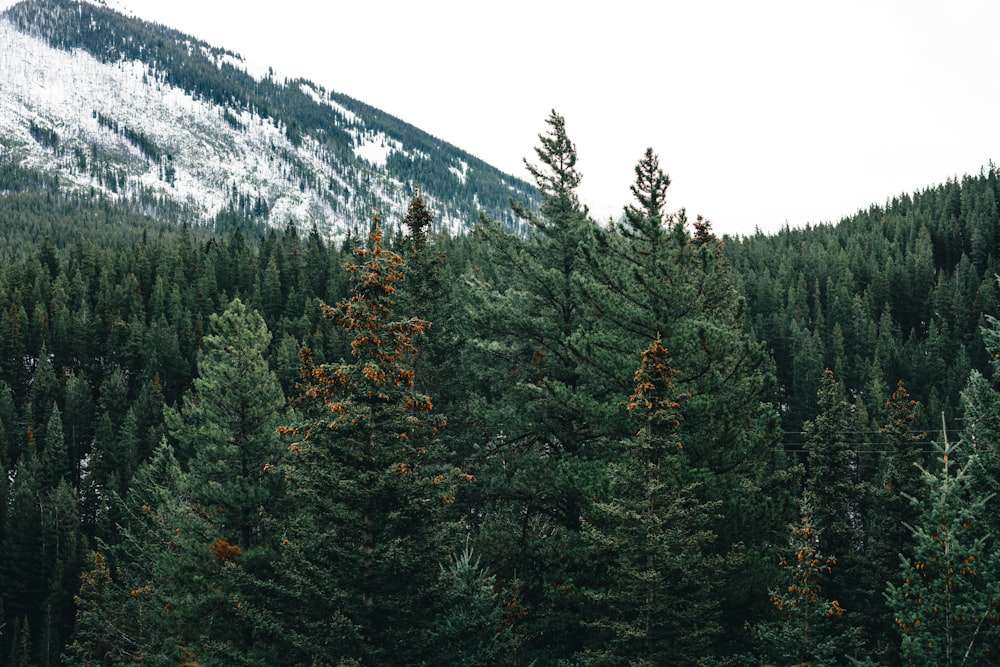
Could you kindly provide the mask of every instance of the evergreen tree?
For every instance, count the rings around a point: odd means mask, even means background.
[[[594,506],[592,518],[585,533],[607,565],[599,586],[586,592],[593,608],[587,626],[594,628],[589,648],[581,655],[580,664],[675,665],[719,664],[714,654],[719,642],[718,592],[714,590],[723,563],[711,550],[715,537],[710,527],[721,503],[700,501],[683,470],[688,464],[678,432],[683,410],[673,383],[674,372],[666,349],[658,339],[643,352],[641,366],[635,375],[636,387],[627,408],[642,426],[635,437],[625,441],[622,453],[609,463],[609,494]]]
[[[409,203],[407,212],[401,223],[409,230],[409,251],[415,256],[420,256],[425,253],[428,243],[428,234],[432,227],[433,221],[433,216],[428,208],[424,198],[419,189],[416,189]]]
[[[73,626],[75,614],[73,599],[79,580],[79,575],[84,563],[85,543],[80,532],[78,504],[76,496],[67,479],[61,479],[41,497],[42,517],[42,561],[45,567],[46,595],[42,609],[42,624],[36,626],[39,645],[39,665],[58,665],[60,653],[69,639]]]
[[[478,229],[488,243],[483,257],[472,276],[470,336],[479,348],[465,368],[476,375],[469,411],[494,439],[481,459],[482,499],[471,501],[485,517],[479,544],[484,555],[501,571],[500,586],[505,588],[520,580],[518,598],[527,614],[512,617],[521,651],[514,660],[550,664],[582,647],[585,636],[579,623],[583,602],[578,586],[588,560],[580,531],[590,511],[590,501],[601,484],[603,448],[610,425],[603,417],[616,412],[583,363],[581,342],[596,323],[588,317],[578,282],[587,269],[583,248],[590,243],[596,227],[575,193],[581,177],[576,168],[576,148],[567,136],[564,118],[553,111],[547,120],[548,132],[539,136],[538,165],[525,161],[542,195],[538,213],[516,206],[516,210],[531,230],[526,241],[506,233],[488,219]],[[508,370],[502,375],[493,372],[499,363]],[[479,444],[485,434],[479,425]]]
[[[4,470],[9,470],[20,455],[23,431],[19,427],[19,418],[15,406],[13,394],[9,386],[4,380],[0,378],[0,420],[3,430],[1,435],[5,448],[2,459],[8,463]]]
[[[216,537],[247,550],[261,540],[261,517],[272,506],[277,494],[277,477],[266,474],[265,467],[273,465],[279,457],[279,446],[275,430],[285,401],[276,377],[270,369],[264,356],[271,338],[261,314],[247,308],[239,299],[234,299],[222,314],[209,317],[209,333],[204,337],[193,392],[187,395],[180,410],[169,408],[165,410],[165,422],[188,463],[184,483],[189,485],[189,495],[211,519],[217,531]]]
[[[80,589],[74,599],[78,612],[72,640],[67,646],[67,652],[80,665],[114,664],[111,652],[114,645],[128,637],[126,628],[115,626],[113,635],[109,630],[108,618],[100,613],[119,601],[111,599],[114,587],[110,568],[104,555],[100,552],[93,552],[93,568],[81,573]]]
[[[495,592],[496,576],[487,573],[468,542],[463,552],[453,554],[450,564],[442,564],[435,588],[436,605],[429,616],[434,619],[427,633],[425,653],[422,665],[453,665],[457,667],[470,667],[507,664],[513,645],[513,636],[504,623],[504,609]]]
[[[985,498],[974,492],[969,467],[975,463],[976,453],[961,454],[959,445],[950,443],[945,433],[942,444],[936,446],[938,472],[923,471],[928,493],[925,502],[914,501],[920,511],[917,523],[912,526],[914,546],[910,554],[901,554],[897,578],[888,586],[886,598],[893,611],[900,637],[903,664],[938,665],[991,665],[996,663],[1000,630],[998,603],[1000,595],[1000,559],[994,537],[988,528]]]
[[[85,375],[75,373],[67,379],[65,389],[65,413],[63,417],[64,434],[69,460],[73,470],[72,485],[77,488],[81,487],[82,476],[81,463],[87,455],[94,436],[96,423],[90,387]]]
[[[45,433],[52,410],[58,406],[62,397],[62,389],[46,347],[43,345],[33,373],[29,394],[29,403],[26,410],[28,424],[34,438],[38,439],[44,447],[45,439]]]
[[[144,660],[154,664],[214,664],[257,665],[274,664],[270,646],[258,647],[246,638],[229,573],[243,554],[239,546],[214,536],[215,529],[205,511],[185,493],[184,475],[170,445],[164,442],[154,452],[153,457],[139,468],[120,510],[121,521],[113,543],[100,543],[92,569],[82,577],[78,600],[77,629],[68,651],[75,664],[130,664]]]
[[[121,521],[113,544],[99,544],[99,550],[93,556],[93,568],[83,575],[78,598],[77,629],[69,650],[70,658],[81,664],[127,664],[143,659],[154,661],[170,660],[178,655],[178,645],[184,645],[189,640],[176,634],[171,626],[176,600],[177,587],[192,581],[193,572],[175,579],[164,567],[178,562],[180,547],[187,537],[175,523],[181,501],[178,483],[181,471],[171,448],[165,443],[154,452],[153,457],[139,468],[121,507]]]
[[[54,406],[49,415],[42,444],[41,462],[42,484],[43,488],[48,489],[54,488],[60,481],[69,480],[71,476],[71,466],[66,445],[61,412],[58,406]]]
[[[964,420],[964,436],[977,454],[971,473],[976,481],[976,486],[981,495],[989,497],[987,519],[991,530],[1000,532],[1000,516],[996,515],[1000,507],[1000,438],[1000,390],[997,383],[1000,378],[1000,320],[990,315],[985,315],[986,324],[980,330],[989,358],[991,379],[978,370],[970,372],[967,384],[961,395]]]
[[[857,553],[861,543],[859,502],[863,496],[854,474],[856,463],[851,447],[846,439],[847,423],[847,406],[842,387],[829,369],[822,374],[817,400],[819,411],[817,417],[804,426],[808,449],[805,500],[812,509],[811,520],[816,530],[823,537],[822,550],[829,556],[838,560],[838,575],[830,577],[827,584],[828,596],[839,601],[849,613],[858,611],[858,596],[853,583],[859,575]]]
[[[0,316],[0,372],[13,393],[16,405],[21,405],[26,397],[31,378],[31,374],[26,362],[30,357],[27,347],[28,319],[19,293],[15,293],[10,300],[7,308]]]
[[[824,584],[836,566],[836,559],[823,553],[821,549],[822,540],[819,532],[814,528],[808,501],[803,501],[801,516],[797,524],[790,526],[789,553],[778,563],[783,575],[781,587],[772,591],[770,597],[779,619],[755,626],[754,633],[761,660],[778,662],[782,664],[804,664],[827,667],[843,664],[844,656],[853,652],[853,648],[841,634],[842,630],[836,623],[845,611],[837,600],[830,600],[824,590]]]
[[[434,218],[420,191],[416,190],[409,203],[407,212],[401,224],[408,229],[408,237],[402,249],[406,279],[402,284],[398,299],[400,306],[428,320],[429,324],[415,366],[421,379],[421,388],[440,401],[443,394],[453,394],[457,368],[450,358],[453,351],[455,334],[447,325],[455,320],[451,298],[452,287],[442,277],[444,253],[433,254],[429,236]]]
[[[868,611],[872,618],[868,625],[872,635],[871,653],[879,658],[880,664],[900,665],[897,635],[892,613],[881,594],[887,581],[895,580],[900,554],[911,554],[913,546],[912,526],[916,525],[920,505],[926,500],[926,490],[920,466],[924,464],[924,434],[915,432],[914,425],[919,416],[919,404],[911,398],[901,380],[886,404],[886,423],[879,429],[885,440],[887,452],[883,466],[882,483],[876,490],[868,510],[870,515],[868,536],[872,593]],[[869,586],[866,581],[856,581],[857,586]],[[882,599],[874,597],[876,591]]]
[[[0,590],[0,609],[4,613],[5,638],[7,644],[3,649],[8,650],[26,665],[34,664],[36,636],[29,635],[29,628],[37,629],[45,624],[43,612],[48,586],[46,565],[43,559],[42,509],[41,504],[40,465],[33,446],[29,445],[29,449],[16,464],[9,494],[6,528],[3,547],[0,551],[0,578],[4,583]],[[12,657],[11,664],[19,664]]]
[[[277,471],[288,483],[287,514],[280,517],[282,567],[276,575],[270,609],[252,611],[262,628],[274,628],[294,664],[418,664],[423,658],[428,621],[424,613],[434,605],[432,596],[440,565],[449,551],[448,526],[440,517],[454,499],[455,472],[436,463],[434,437],[437,426],[430,398],[415,391],[412,364],[417,338],[428,326],[424,320],[395,316],[396,287],[403,280],[401,256],[383,248],[381,231],[376,226],[369,248],[356,250],[359,262],[349,266],[354,281],[350,298],[324,311],[351,339],[352,361],[317,366],[305,353],[298,423],[280,429],[294,440]]]
[[[687,395],[677,437],[684,443],[686,464],[681,473],[687,483],[694,484],[703,503],[722,502],[711,529],[718,537],[714,546],[727,564],[718,575],[726,580],[725,622],[734,629],[767,609],[752,602],[763,598],[775,541],[781,538],[775,529],[790,517],[792,498],[783,475],[768,470],[778,437],[777,416],[771,404],[774,381],[764,347],[748,332],[744,299],[738,293],[722,241],[712,233],[710,223],[699,216],[690,230],[685,210],[667,214],[666,201],[670,180],[649,148],[635,167],[634,202],[625,208],[623,220],[595,233],[596,243],[587,248],[591,274],[577,279],[592,321],[601,323],[587,332],[580,345],[592,379],[590,388],[626,397],[633,372],[625,365],[651,340],[659,337],[671,353],[678,395]],[[615,425],[616,416],[605,413],[601,422]],[[733,559],[741,549],[744,560],[737,565]],[[740,634],[732,631],[725,636],[737,642]],[[613,397],[603,401],[607,407],[615,405]],[[735,645],[724,650],[738,652],[742,648]],[[773,532],[763,533],[760,526],[767,525]]]

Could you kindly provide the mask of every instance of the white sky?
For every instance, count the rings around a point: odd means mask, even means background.
[[[531,157],[551,108],[565,116],[568,134],[577,146],[583,179],[579,194],[599,218],[618,213],[630,200],[634,164],[650,146],[673,181],[667,207],[709,217],[718,233],[746,234],[808,223],[833,222],[873,203],[977,172],[991,160],[1000,161],[1000,86],[996,83],[1000,2],[985,0],[840,0],[836,2],[716,0],[602,1],[508,0],[487,3],[467,0],[281,0],[114,0],[113,4],[241,54],[258,71],[272,65],[279,76],[303,77],[371,104],[467,151],[509,173],[528,178],[520,160]]]

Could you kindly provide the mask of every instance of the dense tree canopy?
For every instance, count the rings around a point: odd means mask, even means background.
[[[553,111],[528,166],[541,194],[540,207],[514,203],[522,235],[484,216],[468,236],[433,234],[434,202],[416,189],[397,238],[353,238],[338,248],[312,230],[260,228],[234,210],[211,229],[169,226],[87,194],[61,194],[56,184],[22,167],[0,166],[0,505],[0,658],[5,664],[406,665],[815,664],[960,664],[960,654],[989,665],[998,629],[990,585],[997,561],[997,382],[1000,228],[996,170],[895,199],[834,224],[723,240],[705,219],[667,208],[670,180],[652,149],[639,156],[630,201],[617,221],[595,223],[577,194],[582,175],[566,120]]]

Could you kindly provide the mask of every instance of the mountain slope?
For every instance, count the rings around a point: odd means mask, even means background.
[[[476,220],[480,210],[508,224],[516,224],[509,211],[508,198],[532,201],[537,197],[531,186],[381,111],[303,79],[279,81],[249,75],[240,56],[165,27],[121,15],[105,6],[67,0],[26,0],[0,14],[0,159],[59,174],[62,184],[132,202],[142,211],[161,217],[204,224],[220,214],[245,216],[283,227],[288,221],[316,225],[333,239],[366,230],[372,211],[380,211],[390,227],[399,218],[415,186],[431,200],[440,225],[457,233]]]

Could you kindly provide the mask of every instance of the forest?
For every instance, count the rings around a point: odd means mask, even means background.
[[[54,180],[15,164],[0,164],[0,466],[0,662],[9,665],[502,665],[521,666],[618,665],[993,665],[1000,640],[1000,457],[1000,287],[1000,201],[996,168],[861,210],[837,223],[720,239],[707,219],[668,207],[669,178],[651,148],[636,163],[631,200],[619,220],[595,221],[578,198],[577,154],[561,116],[552,111],[528,167],[542,198],[539,206],[511,201],[523,235],[483,214],[464,237],[435,232],[432,200],[416,190],[394,234],[375,213],[368,236],[332,245],[316,229],[268,228],[233,211],[204,226],[165,224],[92,194],[66,194]]]

